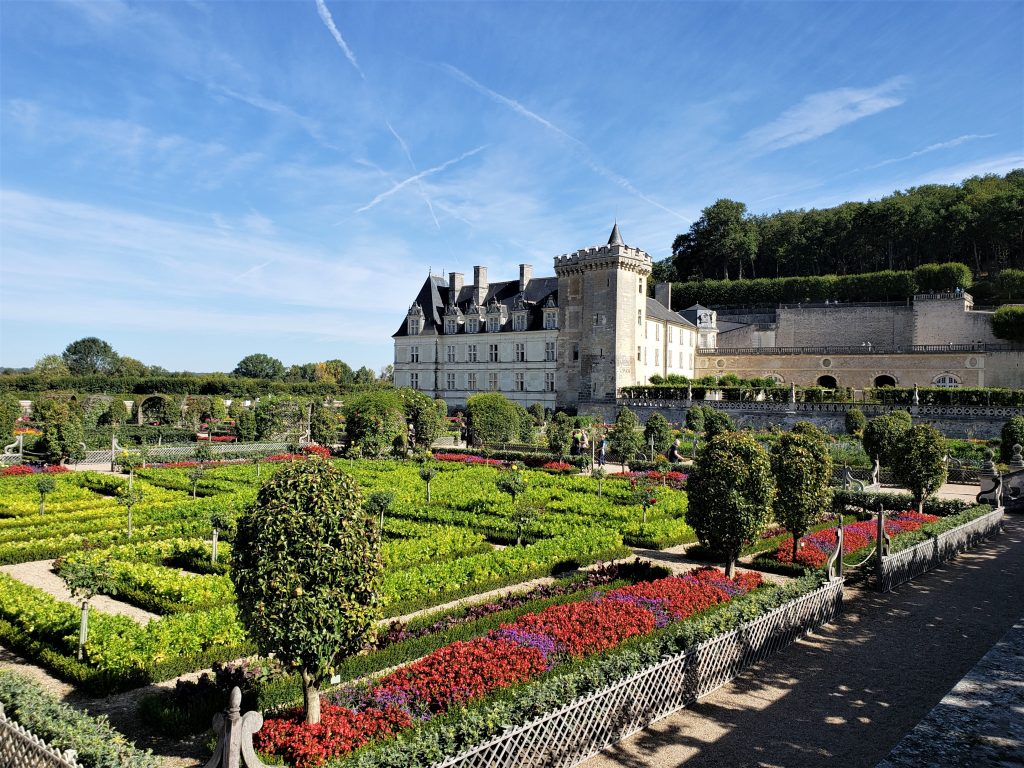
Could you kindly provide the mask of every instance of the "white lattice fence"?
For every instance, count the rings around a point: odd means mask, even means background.
[[[5,768],[81,768],[73,750],[62,752],[51,746],[16,722],[8,718],[0,704],[0,764]]]
[[[178,461],[188,461],[194,459],[196,447],[200,445],[208,445],[215,460],[226,454],[233,457],[245,457],[269,455],[286,451],[289,443],[197,443],[183,445],[149,446],[147,452],[147,461],[156,463]],[[111,463],[111,450],[87,451],[82,463]],[[118,452],[123,451],[133,453],[139,450],[137,446],[122,446]]]
[[[472,749],[437,764],[434,768],[569,768],[659,719],[699,699],[726,683],[750,665],[780,650],[805,634],[831,621],[842,608],[842,580],[835,580],[822,587],[730,632],[663,661],[542,717],[510,730]]]
[[[999,508],[968,523],[894,554],[883,557],[879,588],[882,592],[886,592],[921,575],[962,552],[973,547],[1000,530],[1003,517],[1003,509]]]

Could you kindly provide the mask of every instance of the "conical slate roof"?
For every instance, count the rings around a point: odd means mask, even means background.
[[[616,221],[608,241],[608,245],[616,245],[621,246],[625,245],[620,234]]]

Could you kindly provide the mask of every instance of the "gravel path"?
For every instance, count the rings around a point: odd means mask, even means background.
[[[64,581],[52,571],[53,560],[44,560],[10,565],[0,566],[1,571],[24,583],[40,589],[61,601],[78,605],[79,601],[71,595]],[[90,605],[101,612],[126,616],[141,624],[145,624],[159,616],[137,607],[104,595],[96,595],[90,600]]]
[[[786,768],[874,767],[1012,627],[1024,612],[1024,519],[1009,517],[1003,534],[887,595],[847,587],[844,612],[837,621],[751,669],[689,709],[679,711],[584,763],[585,768],[698,767],[780,766]],[[986,765],[1020,765],[1016,762],[990,763]],[[972,768],[987,764],[973,761]]]

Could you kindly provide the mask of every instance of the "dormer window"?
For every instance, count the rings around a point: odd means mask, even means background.
[[[456,334],[458,331],[458,320],[455,318],[445,318],[445,334]]]
[[[478,333],[480,324],[478,318],[468,318],[466,321],[466,333]]]
[[[418,335],[422,332],[423,326],[424,314],[419,304],[414,302],[410,307],[407,314],[407,330],[410,335]]]
[[[558,315],[557,310],[545,310],[544,315],[544,330],[554,330],[558,328],[558,320],[557,322]]]
[[[490,315],[487,319],[487,331],[490,333],[500,332],[502,323],[500,313],[495,315]]]
[[[513,331],[527,331],[527,314],[524,312],[513,314]]]

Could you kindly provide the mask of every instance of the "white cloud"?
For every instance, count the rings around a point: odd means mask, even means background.
[[[933,152],[953,148],[968,142],[983,139],[992,138],[996,134],[966,134],[948,141],[936,143],[928,146],[924,148],[896,158],[891,158],[872,165],[868,166],[866,170],[871,170],[918,157]]]
[[[906,85],[906,78],[896,77],[870,88],[841,88],[809,95],[798,104],[786,110],[773,121],[747,133],[746,142],[757,153],[767,153],[816,139],[833,132],[844,126],[864,118],[904,104],[904,98],[897,93]]]

